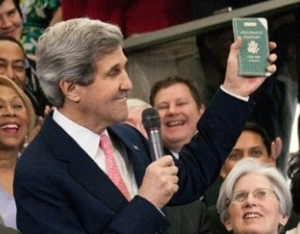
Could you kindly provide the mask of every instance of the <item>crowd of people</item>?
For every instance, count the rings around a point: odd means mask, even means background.
[[[287,146],[296,95],[294,91],[284,97],[290,105],[288,109],[281,107],[278,95],[284,93],[277,87],[295,87],[291,84],[296,80],[294,61],[291,54],[283,53],[282,45],[292,46],[295,42],[289,38],[285,41],[279,36],[283,25],[296,20],[288,13],[281,22],[277,21],[271,26],[272,36],[269,44],[270,50],[268,72],[271,77],[254,77],[250,79],[238,75],[238,61],[237,56],[242,40],[233,41],[231,29],[225,28],[219,35],[206,34],[201,37],[189,37],[139,51],[127,53],[123,49],[123,39],[181,24],[196,18],[206,17],[227,6],[238,8],[249,4],[245,2],[224,1],[219,5],[212,6],[204,1],[166,0],[150,5],[144,0],[135,1],[63,0],[50,1],[28,0],[0,0],[0,233],[179,233],[272,233],[300,233],[299,191],[300,187],[300,152],[290,156]],[[157,161],[152,160],[147,133],[142,124],[142,112],[148,108],[156,108],[160,118],[160,131],[164,154]],[[284,109],[288,111],[286,122],[282,123]],[[266,105],[275,93],[274,101]],[[196,16],[199,5],[202,11]]]

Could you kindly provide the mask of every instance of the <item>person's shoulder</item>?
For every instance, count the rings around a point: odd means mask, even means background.
[[[210,207],[209,206],[209,211],[210,219],[212,223],[213,229],[214,227],[214,232],[220,234],[230,234],[233,232],[229,232],[221,221],[220,218],[220,216],[217,209],[215,205]]]
[[[137,129],[128,124],[124,123],[117,123],[119,124],[115,124],[109,127],[108,126],[108,131],[111,131],[116,133],[129,135],[133,135],[137,137],[141,137],[142,135]]]
[[[218,176],[217,178],[209,188],[205,191],[204,198],[204,203],[209,207],[214,206],[217,202],[218,197],[221,185],[222,185],[223,181],[222,177]]]
[[[125,145],[134,145],[139,148],[143,148],[147,152],[149,152],[149,147],[148,140],[144,137],[140,131],[128,124],[124,123],[119,123],[111,126],[107,128],[108,131],[111,137],[113,137],[117,138],[122,141]]]
[[[299,215],[295,212],[292,210],[291,214],[287,223],[284,228],[285,231],[288,231],[285,233],[298,233],[296,232],[292,232],[295,230],[299,230],[299,234],[300,232],[300,215]]]

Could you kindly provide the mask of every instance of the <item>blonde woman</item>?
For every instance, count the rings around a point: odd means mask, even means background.
[[[26,95],[12,80],[0,75],[0,205],[0,223],[4,224],[4,226],[11,227],[16,229],[16,209],[15,200],[13,194],[13,190],[14,170],[21,150],[28,134],[34,127],[36,117],[31,103]]]

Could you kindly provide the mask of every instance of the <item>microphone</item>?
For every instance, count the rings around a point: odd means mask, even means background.
[[[147,133],[148,138],[150,147],[151,155],[152,160],[154,161],[158,159],[164,155],[164,153],[162,141],[160,131],[160,118],[158,113],[156,109],[152,108],[146,108],[142,113],[142,122],[145,129]]]

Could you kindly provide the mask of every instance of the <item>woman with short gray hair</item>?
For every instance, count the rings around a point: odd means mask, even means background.
[[[246,158],[237,163],[237,164],[228,175],[222,185],[219,195],[217,206],[218,211],[220,214],[222,223],[226,226],[227,230],[233,230],[234,233],[271,233],[273,234],[280,233],[282,227],[287,223],[292,207],[292,200],[289,188],[285,179],[277,169],[268,165],[263,165],[255,159],[250,158]]]

